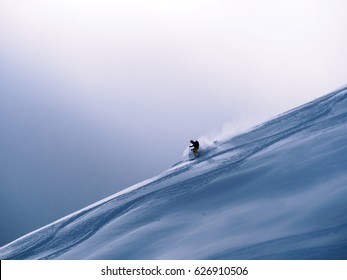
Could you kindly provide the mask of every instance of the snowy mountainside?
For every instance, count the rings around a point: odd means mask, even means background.
[[[201,156],[194,161],[184,160],[157,176],[140,183],[22,237],[0,248],[0,259],[347,259],[347,86],[279,116],[244,133],[208,147],[201,147]]]

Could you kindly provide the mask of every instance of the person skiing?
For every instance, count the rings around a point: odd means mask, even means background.
[[[190,143],[193,144],[188,147],[192,148],[194,148],[190,150],[194,153],[194,154],[197,158],[199,155],[198,151],[199,149],[199,143],[200,142],[191,140]]]

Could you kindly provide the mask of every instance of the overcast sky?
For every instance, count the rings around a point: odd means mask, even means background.
[[[224,129],[229,133],[235,133],[329,92],[346,83],[347,47],[346,18],[347,2],[343,0],[293,0],[289,1],[201,0],[152,1],[138,0],[0,0],[0,189],[0,214],[1,228],[0,245],[142,180],[157,174],[179,160],[190,139],[217,134]]]

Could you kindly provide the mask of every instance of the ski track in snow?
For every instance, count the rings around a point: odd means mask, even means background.
[[[52,259],[57,258],[90,238],[111,222],[116,220],[133,209],[154,201],[166,201],[179,198],[191,194],[215,180],[242,166],[248,159],[282,141],[316,133],[320,133],[347,121],[347,88],[341,89],[281,115],[245,133],[224,141],[212,148],[196,160],[178,163],[160,175],[151,179],[146,183],[128,191],[111,197],[59,220],[45,227],[27,235],[1,248],[0,253],[1,259]],[[300,258],[305,257],[307,252],[303,249],[290,247],[294,238],[302,242],[314,239],[322,233],[318,231],[280,238],[255,244],[246,248],[237,248],[219,253],[213,253],[208,257],[213,259],[234,258],[275,258]],[[324,229],[325,233],[332,235],[337,232],[347,233],[347,223],[331,229]],[[277,252],[271,252],[272,248],[279,245],[284,250]],[[347,240],[344,240],[341,249],[347,250]],[[324,250],[337,250],[334,245]],[[256,254],[260,250],[264,252],[263,257]],[[312,251],[307,255],[312,255]]]

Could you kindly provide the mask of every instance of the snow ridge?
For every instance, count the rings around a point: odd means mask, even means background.
[[[20,238],[0,248],[0,259],[234,259],[347,259],[347,220],[344,218],[347,208],[347,161],[344,156],[347,151],[347,86],[340,89],[281,115],[249,131],[210,146],[201,146],[201,156],[193,161],[182,161],[161,174],[114,195]]]

